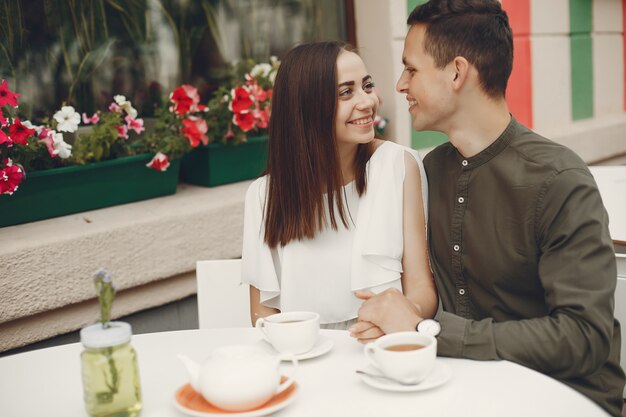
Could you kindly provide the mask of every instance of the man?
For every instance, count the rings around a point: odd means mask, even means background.
[[[353,336],[364,342],[394,331],[425,331],[438,336],[438,355],[484,360],[508,359],[552,376],[589,397],[614,416],[621,415],[624,374],[619,365],[620,325],[613,317],[616,276],[615,256],[608,230],[608,219],[595,183],[584,162],[570,150],[540,136],[518,123],[510,114],[504,96],[512,65],[512,36],[507,16],[497,0],[432,0],[411,12],[403,54],[404,70],[395,88],[406,95],[415,130],[435,130],[448,134],[449,142],[434,149],[424,160],[429,186],[429,238],[430,260],[443,308],[433,320],[423,320],[419,307],[411,303],[398,291],[356,294],[366,300],[359,312],[359,322],[350,329]]]

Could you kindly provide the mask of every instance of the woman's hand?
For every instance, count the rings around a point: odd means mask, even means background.
[[[415,326],[423,319],[420,306],[412,302],[397,289],[393,288],[386,290],[379,294],[374,294],[368,291],[359,291],[355,292],[355,296],[361,299],[365,300],[359,310],[358,315],[359,322],[349,329],[352,336],[361,339],[361,332],[366,340],[379,337],[386,334],[403,331],[415,331]],[[376,327],[381,334],[377,334],[376,330],[372,329],[372,326]],[[366,328],[365,324],[361,325],[359,323],[369,323],[370,326]]]

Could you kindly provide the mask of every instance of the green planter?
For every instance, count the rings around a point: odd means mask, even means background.
[[[248,138],[247,142],[236,145],[225,145],[212,143],[207,146],[199,146],[183,157],[181,168],[181,180],[187,183],[209,187],[256,178],[265,170],[267,162],[267,150],[268,136]]]
[[[180,164],[180,160],[172,161],[167,171],[161,172],[145,167],[152,158],[152,154],[142,154],[78,166],[72,166],[28,173],[25,179],[13,195],[0,195],[0,227],[24,223],[151,198],[175,193],[176,189]]]

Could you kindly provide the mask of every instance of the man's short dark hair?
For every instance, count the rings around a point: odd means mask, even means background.
[[[512,34],[507,15],[497,0],[432,0],[415,8],[407,20],[408,25],[426,24],[426,31],[424,41],[424,50],[433,57],[436,67],[443,68],[457,56],[465,57],[478,71],[481,86],[490,97],[504,97],[508,80],[512,70],[513,54],[513,45]]]

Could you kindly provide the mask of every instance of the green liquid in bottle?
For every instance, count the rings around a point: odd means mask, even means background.
[[[127,342],[116,346],[96,348],[85,347],[81,355],[85,408],[91,417],[135,417],[139,415],[143,407],[136,353],[131,344]]]

